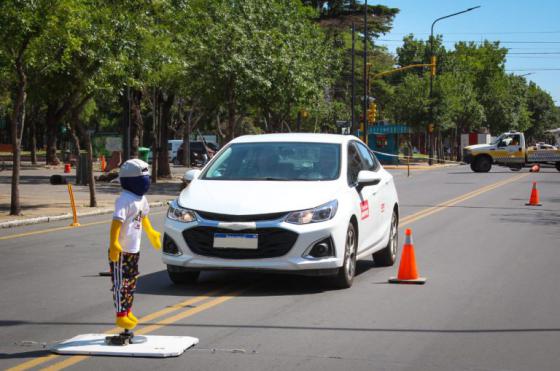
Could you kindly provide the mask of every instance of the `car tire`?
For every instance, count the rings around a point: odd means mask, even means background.
[[[491,158],[485,155],[481,156],[479,156],[474,159],[472,164],[471,165],[471,169],[476,172],[489,172],[492,166],[492,162]]]
[[[338,273],[334,279],[334,286],[341,289],[348,288],[352,286],[356,270],[356,260],[357,242],[357,238],[356,229],[353,223],[349,223],[346,238],[344,259],[343,266],[338,269]]]
[[[560,162],[556,162],[555,166],[558,171],[560,171]]]
[[[170,279],[173,283],[179,285],[184,284],[195,283],[200,275],[200,271],[190,271],[181,269],[181,267],[167,265],[167,272]]]
[[[398,218],[396,212],[394,211],[392,216],[390,229],[389,234],[389,240],[387,246],[383,249],[373,254],[373,259],[377,265],[384,266],[393,266],[396,261],[398,248]]]

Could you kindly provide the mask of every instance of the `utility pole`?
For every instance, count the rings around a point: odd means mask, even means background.
[[[436,125],[434,124],[432,96],[433,92],[433,82],[435,74],[433,71],[430,75],[429,103],[430,104],[429,111],[430,120],[429,127],[429,147],[428,154],[429,158],[428,161],[429,165],[432,165],[433,151],[433,132],[436,128]],[[458,15],[480,8],[480,6],[475,6],[462,11],[451,14],[438,18],[434,20],[431,26],[430,41],[430,52],[431,64],[435,67],[435,59],[433,47],[433,42],[434,38],[433,34],[435,25],[438,21]],[[439,157],[439,150],[438,152],[438,159]],[[439,128],[438,131],[439,134]]]
[[[124,118],[124,124],[123,143],[124,155],[123,162],[130,159],[130,152],[131,154],[130,147],[131,125],[131,115],[130,110],[131,106],[130,102],[131,98],[130,93],[130,88],[131,87],[127,86],[127,109],[126,114]]]
[[[351,127],[350,132],[353,133],[356,127],[355,126],[355,24],[356,23],[352,22],[352,41],[351,74],[351,112]]]
[[[153,119],[152,124],[152,169],[151,184],[157,184],[158,166],[158,119],[158,113],[159,109],[158,98],[158,89],[154,87],[153,90],[152,118]]]
[[[367,117],[368,95],[369,92],[367,91],[368,87],[367,64],[367,52],[368,30],[367,13],[368,5],[368,1],[366,0],[364,2],[364,44],[363,67],[364,92],[363,101],[363,107],[362,112],[364,125],[363,140],[367,145],[368,122]]]

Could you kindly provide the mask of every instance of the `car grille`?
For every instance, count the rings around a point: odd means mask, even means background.
[[[183,234],[185,241],[192,252],[199,255],[231,259],[272,258],[282,256],[288,253],[293,246],[297,239],[298,234],[281,228],[271,228],[251,229],[236,231],[213,227],[195,227],[184,231]],[[214,237],[214,233],[258,234],[258,249],[213,248]]]
[[[287,212],[273,213],[267,214],[245,215],[239,215],[221,214],[202,211],[195,210],[198,215],[205,219],[209,220],[229,222],[249,222],[270,220],[274,220],[279,219],[284,217],[288,214]]]

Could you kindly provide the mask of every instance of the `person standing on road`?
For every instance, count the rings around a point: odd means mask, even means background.
[[[109,260],[114,304],[116,311],[116,325],[127,330],[133,329],[137,325],[138,320],[131,311],[137,282],[139,257],[142,227],[144,229],[154,249],[161,249],[161,234],[153,229],[148,217],[149,209],[148,201],[144,195],[149,190],[150,182],[149,165],[138,159],[131,159],[122,164],[119,173],[119,178],[123,191],[115,202],[115,209],[110,234]]]

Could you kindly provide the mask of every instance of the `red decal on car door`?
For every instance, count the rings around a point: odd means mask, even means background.
[[[368,200],[363,200],[365,201],[360,202],[361,216],[361,220],[363,220],[369,217],[369,205]]]

